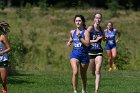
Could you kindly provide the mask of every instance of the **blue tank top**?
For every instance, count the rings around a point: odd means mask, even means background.
[[[99,27],[100,31],[96,31],[93,25],[92,26],[92,32],[90,34],[90,40],[94,40],[99,36],[103,36],[103,33],[101,27]],[[101,38],[98,42],[95,42],[91,43],[90,47],[89,48],[89,52],[92,51],[90,52],[97,50],[102,50],[101,44],[102,40]]]
[[[108,44],[112,45],[116,43],[115,40],[115,34],[116,34],[114,30],[113,28],[112,31],[109,32],[108,29],[105,34],[106,35],[107,35],[111,38],[107,39],[106,44]]]
[[[87,52],[88,51],[87,47],[83,44],[81,42],[76,34],[77,31],[75,30],[73,34],[72,40],[73,38],[74,45],[73,49],[77,49],[83,51],[83,52]],[[86,29],[83,29],[81,35],[82,38],[85,38],[85,35],[84,34]]]

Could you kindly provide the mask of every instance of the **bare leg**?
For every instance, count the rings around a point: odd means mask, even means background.
[[[92,75],[95,76],[95,59],[90,59],[89,68]]]
[[[86,92],[86,88],[87,78],[87,72],[86,74],[87,70],[89,64],[80,64],[80,70],[82,81],[82,90],[85,90]]]
[[[117,52],[116,48],[114,48],[110,51],[112,51],[112,60],[114,65],[113,68],[116,69],[116,58]]]
[[[95,87],[95,92],[97,92],[99,88],[100,78],[100,73],[102,61],[102,56],[97,56],[95,59],[96,69],[95,74],[96,74]]]
[[[77,91],[78,79],[78,67],[79,61],[77,59],[73,58],[70,60],[73,72],[72,81],[73,91]]]
[[[3,91],[6,91],[3,93],[8,93],[6,92],[7,90],[7,85],[6,87],[7,81],[7,68],[0,68],[1,76],[2,83]]]
[[[112,68],[112,63],[113,65],[112,60],[112,54],[111,50],[108,50],[106,51],[109,57],[108,56],[109,67]]]

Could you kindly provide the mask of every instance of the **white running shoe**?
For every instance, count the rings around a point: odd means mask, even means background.
[[[77,91],[73,91],[73,93],[77,93]]]
[[[82,90],[82,93],[88,93],[84,90]]]

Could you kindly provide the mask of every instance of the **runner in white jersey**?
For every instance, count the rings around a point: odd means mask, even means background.
[[[7,54],[11,49],[10,44],[7,38],[6,34],[10,31],[9,28],[9,24],[7,22],[3,21],[2,21],[0,23],[0,71],[2,83],[2,91],[3,93],[7,93],[7,72],[8,62],[9,58],[8,60],[8,54]]]

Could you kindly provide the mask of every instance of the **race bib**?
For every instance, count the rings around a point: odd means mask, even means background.
[[[91,46],[92,44],[92,49],[100,49],[100,45],[96,43],[92,43]]]
[[[78,43],[74,44],[74,47],[77,48],[81,47],[82,43]]]
[[[108,42],[111,46],[112,45],[114,44],[113,40],[109,40]]]

